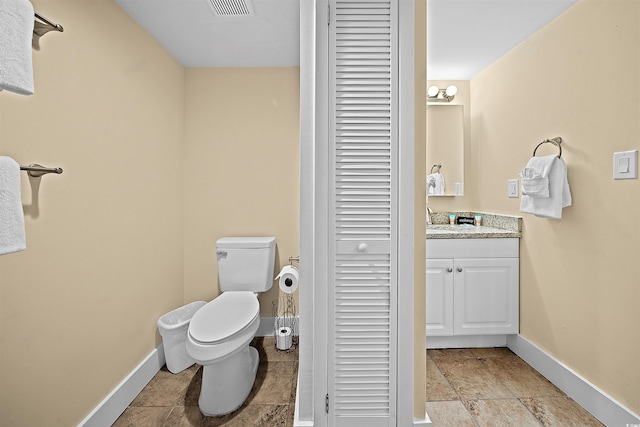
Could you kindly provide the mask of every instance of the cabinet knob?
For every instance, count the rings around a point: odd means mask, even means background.
[[[365,252],[366,251],[368,247],[366,243],[362,243],[358,246],[358,250],[361,252]]]
[[[449,273],[450,273],[454,270],[450,267],[449,267],[445,270]]]
[[[457,272],[461,272],[464,270],[460,267],[457,267]]]

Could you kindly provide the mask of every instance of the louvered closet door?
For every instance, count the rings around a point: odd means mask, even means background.
[[[396,1],[338,1],[331,1],[331,20],[329,34],[330,157],[332,161],[330,177],[330,229],[331,237],[329,300],[328,414],[330,426],[371,427],[395,425],[397,310],[396,250],[397,124],[397,62],[394,58],[396,38]]]

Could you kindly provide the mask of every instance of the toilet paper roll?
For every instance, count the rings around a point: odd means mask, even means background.
[[[291,348],[292,344],[292,329],[288,327],[281,327],[276,330],[276,347],[280,350],[287,350]]]
[[[283,268],[275,279],[275,280],[279,280],[279,286],[281,290],[285,293],[290,294],[294,292],[298,288],[299,282],[299,272],[297,268],[293,266],[289,265]]]

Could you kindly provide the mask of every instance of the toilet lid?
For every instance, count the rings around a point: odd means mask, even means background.
[[[257,298],[253,292],[245,291],[237,291],[235,292],[224,292],[216,298],[199,309],[192,318],[189,327],[189,332],[192,337],[200,342],[209,343],[213,343],[224,340],[237,333],[249,325],[259,314],[259,303]]]

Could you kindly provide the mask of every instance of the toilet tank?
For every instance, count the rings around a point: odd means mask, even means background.
[[[219,283],[221,292],[232,291],[241,291],[264,292],[271,288],[274,280],[274,270],[276,237],[225,237],[217,240],[216,245],[216,251]]]

